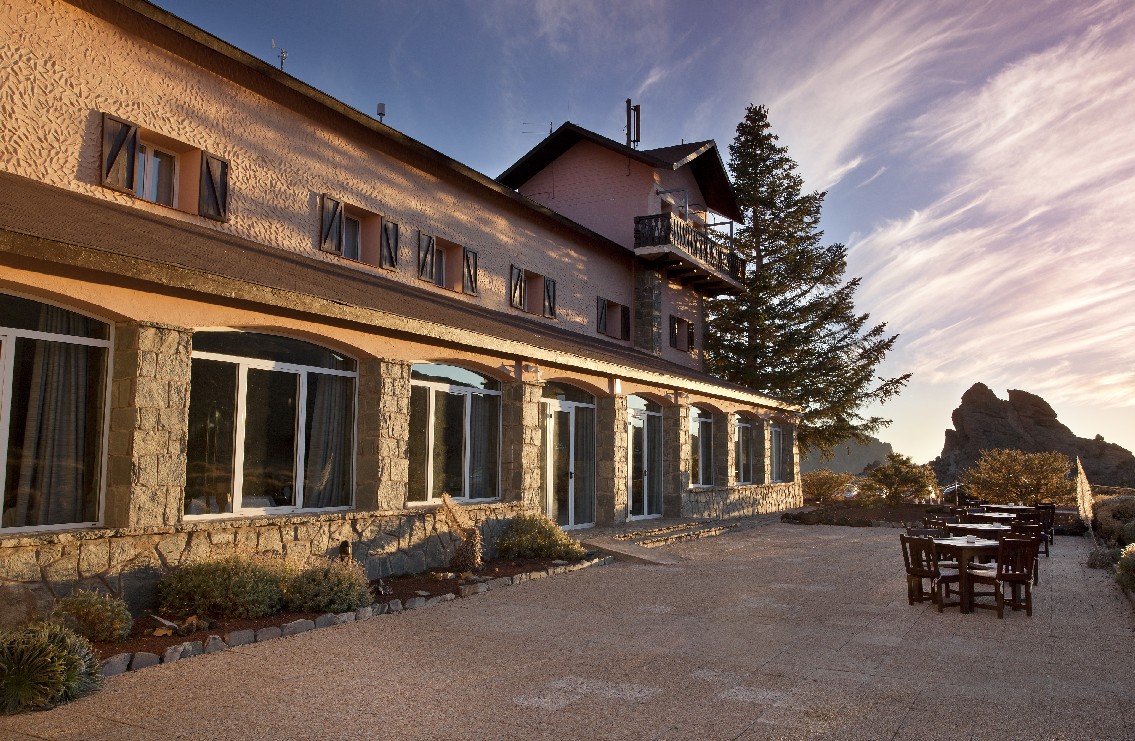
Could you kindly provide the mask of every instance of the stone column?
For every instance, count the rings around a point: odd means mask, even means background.
[[[663,326],[662,315],[662,276],[659,271],[647,269],[644,265],[637,265],[635,269],[634,322],[634,347],[657,356],[661,355]]]
[[[735,415],[731,413],[713,413],[713,457],[714,485],[720,487],[733,487],[736,483],[736,474],[735,449],[733,435],[733,427]]]
[[[598,525],[609,526],[626,522],[628,494],[627,488],[628,480],[628,444],[627,423],[628,407],[626,395],[613,394],[597,398],[596,481],[596,521]]]
[[[682,500],[690,486],[690,459],[689,408],[688,397],[684,394],[678,394],[675,404],[663,407],[663,467],[664,473],[663,512],[666,517],[680,517],[682,510]]]
[[[108,527],[173,526],[181,520],[186,479],[186,458],[191,362],[192,332],[185,328],[146,322],[124,322],[116,325],[113,358],[107,480],[104,520]]]
[[[410,363],[393,360],[381,360],[377,362],[379,374],[377,458],[377,487],[376,508],[383,510],[404,509],[407,500],[408,490],[410,398]]]
[[[753,419],[753,443],[754,447],[753,454],[755,466],[753,477],[753,484],[764,484],[769,482],[770,461],[769,456],[769,443],[770,429],[768,420],[758,417]]]
[[[542,431],[542,381],[526,378],[521,381],[513,381],[502,384],[502,435],[501,454],[502,500],[523,502],[526,509],[543,512]]]
[[[762,419],[761,423],[760,448],[760,453],[761,469],[760,476],[756,478],[759,483],[766,484],[772,483],[772,435],[771,437],[772,423],[768,420]]]
[[[355,509],[360,510],[379,510],[380,460],[380,445],[383,426],[380,405],[382,389],[381,361],[374,359],[359,362],[358,395],[358,416],[356,458]]]

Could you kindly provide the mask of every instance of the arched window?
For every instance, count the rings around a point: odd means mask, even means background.
[[[211,516],[350,507],[354,476],[356,361],[332,350],[296,339],[250,332],[197,332],[193,339],[185,507],[186,516]]]
[[[500,383],[488,376],[455,365],[423,363],[413,365],[411,371],[409,462],[409,502],[428,502],[447,494],[456,499],[477,500],[499,498],[499,460],[501,396]]]
[[[756,474],[757,468],[755,450],[755,439],[760,430],[759,422],[747,415],[738,414],[734,433],[736,484],[751,484],[756,482]]]
[[[65,309],[24,298],[0,294],[0,448],[5,454],[5,467],[0,470],[0,492],[4,498],[0,531],[91,525],[99,522],[103,463],[104,414],[110,341],[110,325]]]
[[[690,486],[710,486],[714,484],[713,455],[713,426],[712,413],[695,406],[690,406],[690,435],[691,453]]]

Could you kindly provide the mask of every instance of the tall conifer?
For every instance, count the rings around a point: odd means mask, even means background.
[[[742,295],[708,301],[707,364],[710,372],[802,408],[797,440],[803,448],[828,452],[845,440],[863,441],[890,422],[885,418],[862,415],[864,407],[894,397],[910,379],[910,373],[884,380],[874,372],[898,337],[885,333],[886,323],[869,324],[869,314],[855,312],[854,297],[860,278],[845,279],[847,249],[841,244],[822,245],[819,224],[825,192],[802,193],[803,181],[796,171],[797,166],[772,132],[764,106],[749,106],[729,150],[734,185],[745,219],[736,237],[736,248],[750,263]]]

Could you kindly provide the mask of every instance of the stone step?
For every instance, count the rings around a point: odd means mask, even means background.
[[[717,536],[737,528],[738,524],[730,524],[680,530],[651,537],[638,541],[638,545],[648,549],[685,541]]]

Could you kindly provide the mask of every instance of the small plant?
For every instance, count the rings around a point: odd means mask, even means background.
[[[277,612],[283,608],[285,601],[284,587],[290,571],[282,560],[272,558],[232,554],[218,559],[188,564],[170,572],[157,584],[157,597],[160,611],[175,616],[195,615],[216,618],[260,618]]]
[[[830,503],[843,503],[847,498],[845,494],[854,490],[853,486],[855,479],[853,475],[845,473],[836,473],[827,469],[820,469],[806,473],[801,476],[801,483],[805,502]]]
[[[29,625],[17,631],[0,634],[0,710],[6,714],[45,709],[83,696],[99,688],[101,684],[100,663],[90,641],[57,622],[44,621]]]
[[[343,612],[370,605],[371,597],[368,580],[363,565],[352,559],[341,559],[306,568],[296,574],[289,582],[287,588],[287,602],[290,609],[306,612]]]
[[[59,600],[51,614],[51,619],[65,625],[91,641],[119,641],[125,639],[129,634],[133,624],[133,620],[126,602],[116,596],[91,590],[80,590]]]
[[[569,537],[555,522],[545,515],[539,514],[522,513],[513,518],[510,525],[497,542],[497,550],[502,558],[549,558],[567,560],[579,560],[584,557],[585,551],[579,542]]]
[[[1104,546],[1097,546],[1090,551],[1088,556],[1087,563],[1089,568],[1106,569],[1112,569],[1117,560],[1118,556],[1118,550],[1109,548]]]
[[[1121,550],[1116,569],[1116,577],[1120,584],[1126,588],[1135,591],[1135,543],[1128,545]]]

